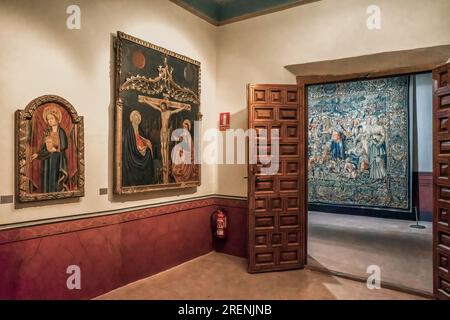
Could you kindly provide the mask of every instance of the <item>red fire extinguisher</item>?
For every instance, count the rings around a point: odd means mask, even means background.
[[[226,214],[223,209],[218,209],[213,213],[212,218],[212,227],[213,233],[215,237],[221,239],[225,239],[227,236],[227,218]]]

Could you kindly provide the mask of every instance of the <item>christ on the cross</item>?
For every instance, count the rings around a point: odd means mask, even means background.
[[[154,98],[146,96],[139,95],[138,98],[139,103],[143,103],[148,105],[161,113],[161,126],[160,133],[161,149],[163,169],[163,183],[168,185],[169,181],[169,143],[170,139],[169,132],[169,123],[171,115],[180,112],[184,110],[191,111],[191,106],[187,104],[170,101],[167,98],[163,99]]]

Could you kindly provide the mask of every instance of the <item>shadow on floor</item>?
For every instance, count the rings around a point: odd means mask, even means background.
[[[336,277],[308,269],[254,274],[247,273],[245,259],[214,252],[185,263],[169,270],[118,289],[97,298],[100,299],[139,299],[162,300],[167,299],[238,300],[285,300],[318,299],[325,300],[348,299],[421,299],[419,297],[387,289],[369,290],[364,283]]]
[[[428,296],[432,293],[432,227],[430,222],[421,222],[428,228],[424,230],[409,229],[410,221],[354,216],[316,212],[309,212],[308,252],[312,259],[311,265],[345,275],[349,275],[361,279],[368,279],[367,268],[372,265],[379,266],[381,271],[381,282],[408,290],[414,290]]]

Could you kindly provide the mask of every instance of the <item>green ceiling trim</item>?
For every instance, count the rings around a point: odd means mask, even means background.
[[[219,22],[221,22],[239,17],[245,15],[256,13],[270,9],[276,7],[290,5],[299,1],[294,0],[250,0],[244,1],[232,1],[222,6],[219,12]]]
[[[182,2],[186,5],[194,9],[195,10],[200,12],[217,22],[221,21],[220,20],[220,3],[219,5],[216,1],[210,0],[182,0],[178,2]]]
[[[319,0],[170,0],[179,5],[216,25],[220,25],[271,12]]]

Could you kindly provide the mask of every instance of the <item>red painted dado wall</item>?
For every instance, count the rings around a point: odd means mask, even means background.
[[[108,215],[0,231],[0,299],[89,299],[137,280],[147,277],[214,250],[242,257],[246,256],[247,212],[247,201],[215,197],[208,198]],[[212,238],[210,216],[219,207],[225,209],[228,215],[229,229],[228,240],[222,244]],[[66,283],[69,276],[66,272],[69,265],[78,265],[81,270],[81,290],[68,290]]]
[[[413,179],[413,205],[417,207],[419,211],[423,218],[431,218],[432,213],[433,209],[433,186],[432,181],[433,177],[431,172],[414,172]]]

